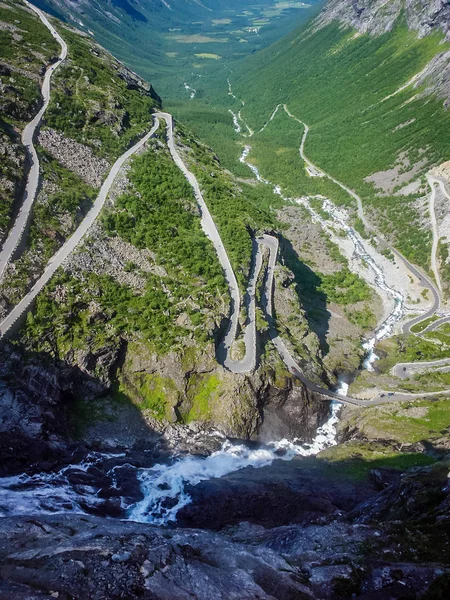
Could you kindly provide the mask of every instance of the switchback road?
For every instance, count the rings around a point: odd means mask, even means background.
[[[132,147],[116,160],[103,184],[97,197],[92,207],[72,236],[68,239],[60,249],[50,260],[44,272],[25,296],[13,309],[5,319],[0,324],[0,337],[6,334],[14,324],[30,307],[33,301],[39,293],[50,280],[53,275],[80,243],[98,216],[105,203],[109,191],[118,173],[126,161],[146,143],[160,126],[157,118],[154,125],[148,133]]]
[[[8,235],[0,251],[0,283],[3,277],[5,270],[14,253],[21,241],[26,228],[37,192],[39,180],[39,159],[33,141],[35,134],[41,123],[44,114],[50,102],[50,82],[53,74],[67,56],[67,45],[63,39],[49,21],[43,12],[25,0],[26,5],[38,15],[41,20],[61,46],[61,52],[57,61],[49,66],[45,74],[41,90],[43,101],[42,107],[33,119],[25,127],[22,134],[22,143],[25,147],[31,164],[27,180],[23,201],[15,222]]]

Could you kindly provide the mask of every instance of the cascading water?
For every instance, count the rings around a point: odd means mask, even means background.
[[[243,444],[234,444],[227,440],[219,450],[204,458],[192,456],[177,458],[170,464],[159,464],[146,468],[138,468],[126,462],[107,467],[125,454],[90,453],[82,462],[67,466],[55,473],[24,474],[0,479],[0,516],[72,513],[91,513],[124,518],[128,520],[164,525],[175,521],[178,511],[192,500],[186,491],[186,485],[195,485],[204,480],[220,477],[249,466],[257,468],[269,465],[276,459],[290,460],[296,456],[311,456],[336,443],[336,428],[340,404],[333,400],[328,420],[317,431],[315,438],[311,443],[283,440],[251,448]],[[130,488],[130,474],[132,479],[141,485]]]
[[[186,82],[183,83],[185,89],[189,94],[190,99],[196,98],[195,97],[197,90],[195,89]]]
[[[374,273],[374,284],[381,291],[386,293],[394,299],[394,309],[377,329],[372,337],[363,344],[363,348],[366,352],[366,356],[363,362],[363,368],[373,372],[373,364],[378,358],[374,351],[376,343],[391,335],[395,326],[405,315],[404,295],[387,285],[383,271],[377,264],[365,247],[365,243],[359,234],[347,224],[343,218],[339,216],[337,208],[328,198],[318,196],[323,202],[323,208],[330,216],[337,227],[345,232],[353,244],[355,256],[359,258]],[[262,177],[257,167],[246,161],[251,150],[251,146],[245,145],[239,161],[251,169],[258,181],[272,186],[275,193],[288,202],[293,201],[282,194],[281,187],[270,182]],[[314,221],[319,223],[326,230],[330,225],[312,207],[307,198],[301,198],[294,201],[302,205],[310,212]]]
[[[243,444],[234,444],[226,440],[221,449],[204,458],[190,456],[176,458],[171,464],[159,464],[146,468],[138,468],[123,461],[124,455],[90,453],[81,463],[68,466],[57,472],[0,478],[0,515],[5,516],[72,512],[83,513],[97,512],[130,520],[163,525],[175,521],[178,511],[191,501],[186,489],[186,485],[195,485],[204,480],[219,477],[249,466],[257,468],[269,465],[276,459],[290,460],[296,456],[304,457],[318,454],[321,450],[336,444],[336,428],[339,418],[340,402],[332,401],[328,420],[319,428],[311,444],[303,443],[299,440],[283,440],[251,448]],[[395,308],[364,346],[367,352],[364,368],[371,369],[376,356],[374,352],[375,343],[391,333],[395,324],[404,315],[404,300],[402,295],[387,285],[382,271],[365,248],[362,238],[339,217],[336,207],[327,199],[323,199],[324,205],[336,225],[345,230],[354,245],[355,253],[374,273],[376,287],[393,296]],[[268,185],[273,185],[261,176],[257,168],[246,160],[252,147],[246,145],[239,160],[249,167],[259,181]],[[312,209],[307,199],[298,199],[324,228],[329,225]],[[347,394],[348,384],[341,379],[337,391],[343,395]],[[233,119],[236,131],[240,118],[251,135],[251,131],[238,113]],[[285,199],[279,186],[275,184],[274,191]],[[137,485],[133,488],[128,479],[130,475]],[[234,96],[229,83],[229,95]],[[111,506],[111,498],[116,500]]]

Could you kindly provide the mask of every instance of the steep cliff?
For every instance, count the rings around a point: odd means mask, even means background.
[[[361,33],[370,33],[374,35],[380,35],[392,30],[396,21],[402,14],[405,19],[409,29],[416,32],[420,37],[424,37],[436,31],[442,31],[448,39],[450,31],[450,7],[445,0],[329,0],[317,21],[322,25],[328,24],[334,20],[338,20],[344,24],[355,28]]]

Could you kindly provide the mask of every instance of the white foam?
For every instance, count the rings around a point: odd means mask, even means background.
[[[318,428],[316,435],[311,444],[302,443],[298,440],[290,441],[285,439],[254,449],[226,441],[221,449],[206,458],[190,457],[177,460],[171,465],[157,465],[149,469],[143,469],[138,473],[145,498],[130,508],[128,512],[128,520],[163,525],[175,521],[178,511],[192,501],[185,489],[186,485],[195,485],[202,481],[223,476],[249,466],[258,468],[270,465],[275,459],[291,460],[296,456],[314,456],[322,450],[336,444],[336,426],[341,405],[336,400],[331,403],[330,415],[325,424]]]

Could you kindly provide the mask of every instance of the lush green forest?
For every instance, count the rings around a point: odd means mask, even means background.
[[[186,80],[202,96],[202,82],[218,65],[220,69],[231,61],[241,58],[269,45],[302,23],[318,10],[325,0],[309,0],[306,4],[295,0],[252,0],[243,5],[241,0],[231,0],[225,3],[221,0],[204,0],[200,2],[187,2],[183,0],[172,0],[168,3],[143,0],[134,4],[120,1],[98,0],[94,3],[62,3],[57,0],[35,0],[38,6],[90,34],[125,64],[152,83],[163,98],[188,100],[189,96],[183,85]]]
[[[383,172],[393,167],[402,153],[406,159],[399,167],[400,173],[419,163],[415,178],[426,172],[431,165],[440,163],[450,155],[450,141],[445,132],[449,129],[450,117],[441,100],[434,96],[421,96],[424,90],[411,87],[385,100],[424,67],[431,58],[448,47],[437,33],[420,39],[400,20],[391,32],[377,37],[366,35],[355,36],[354,31],[332,24],[317,31],[301,28],[271,46],[232,66],[232,71],[216,72],[205,84],[204,97],[181,106],[174,104],[173,109],[201,136],[216,147],[225,165],[244,176],[245,168],[238,160],[244,143],[252,146],[249,160],[259,167],[262,176],[298,193],[323,193],[339,203],[345,201],[341,192],[325,181],[307,176],[296,155],[303,129],[279,110],[273,122],[261,133],[248,137],[234,131],[231,111],[240,114],[255,133],[266,123],[278,103],[286,103],[291,113],[311,126],[304,150],[312,161],[360,194],[371,218],[411,261],[429,267],[430,233],[423,226],[414,205],[417,195],[396,195],[399,185],[381,195],[365,178],[376,172]],[[232,85],[233,96],[229,94],[227,78]]]
[[[71,348],[81,348],[88,343],[98,348],[122,335],[129,339],[142,339],[160,354],[175,349],[191,336],[198,345],[213,341],[218,325],[214,321],[221,309],[226,311],[227,288],[223,273],[211,243],[201,229],[199,216],[192,190],[164,147],[156,140],[151,142],[152,151],[134,158],[129,176],[133,187],[118,198],[103,216],[103,225],[109,236],[118,236],[140,249],[149,249],[155,256],[162,273],[144,272],[132,263],[125,265],[125,270],[134,272],[146,281],[142,294],[118,282],[112,276],[90,271],[85,272],[82,279],[66,272],[60,272],[42,294],[38,296],[35,310],[27,316],[26,337],[32,348],[46,351],[61,357]],[[98,302],[100,315],[93,319],[90,305],[93,297]],[[63,302],[54,292],[63,285],[66,290]],[[177,319],[183,315],[183,324]]]

